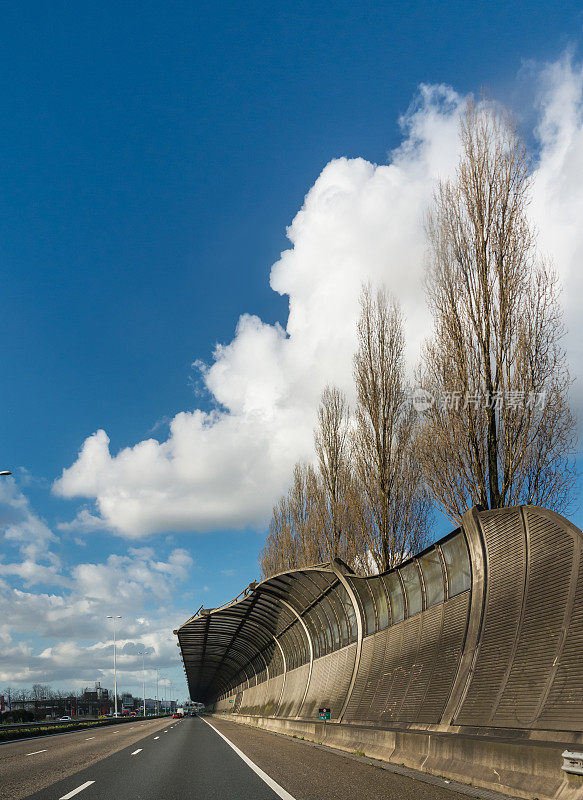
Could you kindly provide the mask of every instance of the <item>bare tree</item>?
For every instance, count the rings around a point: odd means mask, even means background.
[[[274,507],[269,527],[269,532],[263,549],[259,558],[262,574],[266,577],[296,566],[296,556],[287,501],[287,497],[283,496]]]
[[[505,113],[486,103],[478,107],[470,101],[460,127],[462,152],[454,180],[439,182],[427,223],[429,250],[427,294],[434,321],[434,335],[425,345],[419,377],[428,407],[425,411],[418,452],[426,481],[437,504],[456,523],[471,504],[494,508],[520,503],[539,504],[562,511],[568,504],[575,477],[573,464],[574,422],[568,403],[569,376],[561,343],[563,329],[556,276],[537,254],[535,236],[527,218],[530,181],[528,151]]]
[[[314,433],[314,441],[321,483],[321,498],[323,525],[321,533],[324,555],[328,561],[338,557],[350,562],[354,556],[354,523],[352,511],[352,470],[350,446],[350,430],[349,409],[344,395],[338,388],[327,386],[323,391],[317,414],[317,426]]]
[[[322,506],[321,489],[313,467],[302,463],[298,463],[294,466],[292,483],[288,495],[288,503],[294,540],[295,560],[294,566],[298,567],[321,562],[323,558],[323,550],[320,532],[322,525]]]
[[[355,470],[361,492],[361,505],[369,551],[378,569],[385,570],[393,567],[425,543],[428,524],[429,506],[419,467],[413,452],[415,429],[415,415],[409,399],[410,393],[405,380],[403,325],[399,308],[382,289],[373,294],[371,286],[363,287],[361,298],[361,312],[358,324],[358,347],[354,360],[354,371],[357,399],[354,451]]]
[[[283,571],[325,561],[325,542],[321,534],[323,523],[323,504],[321,487],[316,474],[312,466],[299,463],[294,466],[292,483],[287,495],[283,496],[274,507],[266,543],[260,555],[260,566],[264,577]]]

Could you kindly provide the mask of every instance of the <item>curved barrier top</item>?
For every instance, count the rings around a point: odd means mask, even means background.
[[[397,568],[368,578],[355,576],[342,561],[286,572],[249,587],[237,599],[217,609],[201,610],[176,631],[191,696],[221,711],[251,715],[313,720],[322,706],[330,709],[332,721],[380,726],[460,726],[573,731],[583,731],[583,573],[581,532],[562,516],[541,508],[525,506],[491,511],[468,510],[461,527]]]

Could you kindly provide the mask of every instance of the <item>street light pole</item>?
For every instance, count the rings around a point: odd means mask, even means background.
[[[159,668],[156,668],[156,715],[160,714],[159,713]]]
[[[144,651],[138,651],[138,654],[142,656],[142,680],[143,702],[143,713],[144,719],[146,716],[146,710],[145,687],[145,678],[144,655]]]
[[[116,718],[118,714],[117,695],[117,675],[116,652],[116,619],[122,619],[122,617],[118,615],[114,616],[108,615],[107,618],[113,620],[114,646],[114,714]]]

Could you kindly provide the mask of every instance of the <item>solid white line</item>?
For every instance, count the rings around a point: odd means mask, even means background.
[[[61,797],[60,800],[68,800],[94,783],[96,781],[89,781],[76,788],[76,789]]]
[[[142,750],[141,748],[131,753],[132,757],[133,756],[143,751]]]
[[[203,718],[203,721],[211,727],[237,754],[282,800],[294,800],[296,799],[268,775],[250,759],[234,744],[207,720]]]
[[[28,756],[37,754],[48,751],[45,749],[39,751],[35,751],[31,753],[25,754]]]

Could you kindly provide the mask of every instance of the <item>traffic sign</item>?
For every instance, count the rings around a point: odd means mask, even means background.
[[[330,708],[319,708],[318,712],[318,716],[319,720],[325,721],[329,721],[331,718],[331,712]]]

